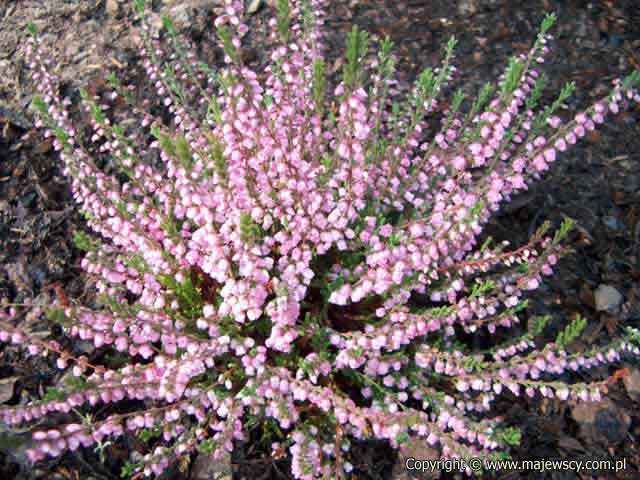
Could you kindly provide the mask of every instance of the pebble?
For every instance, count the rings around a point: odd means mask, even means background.
[[[612,286],[604,284],[600,284],[594,293],[596,310],[613,313],[617,312],[622,302],[623,298],[622,294]]]
[[[106,13],[111,16],[115,17],[118,13],[119,9],[119,4],[118,0],[107,0],[105,5]]]

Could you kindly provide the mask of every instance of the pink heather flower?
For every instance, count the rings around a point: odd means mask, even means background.
[[[484,383],[481,379],[477,378],[471,381],[471,388],[478,391],[483,390],[484,384]]]
[[[566,387],[560,387],[560,388],[556,390],[556,394],[559,399],[564,401],[565,399],[566,401],[569,396],[569,389]]]
[[[461,392],[466,392],[469,388],[469,384],[465,381],[460,379],[456,385],[457,390]]]
[[[379,232],[381,236],[387,238],[391,235],[393,230],[391,225],[389,224],[385,224],[380,228]]]
[[[564,139],[561,138],[557,140],[554,145],[556,149],[562,152],[566,150],[567,149],[567,145]]]
[[[552,116],[547,119],[547,123],[553,128],[558,128],[561,123],[561,119],[559,117],[555,116]]]
[[[544,137],[538,136],[534,141],[534,145],[536,148],[540,148],[546,144],[546,140]]]
[[[598,401],[602,394],[597,385],[550,382],[547,376],[597,367],[640,352],[632,334],[614,347],[573,356],[553,342],[540,351],[530,337],[515,338],[487,355],[458,347],[457,334],[493,333],[526,320],[515,314],[526,290],[536,289],[565,251],[550,238],[534,238],[524,247],[483,243],[484,230],[491,217],[520,190],[526,189],[563,152],[630,100],[640,101],[637,91],[618,81],[611,96],[576,116],[567,128],[547,134],[537,131],[536,119],[545,107],[527,108],[539,70],[527,69],[509,99],[498,95],[467,126],[464,116],[438,108],[444,103],[414,89],[409,110],[389,111],[381,92],[397,98],[400,88],[381,58],[341,78],[317,99],[317,70],[324,53],[322,30],[324,0],[313,0],[304,20],[296,3],[289,13],[290,34],[269,55],[271,63],[260,74],[238,58],[242,36],[249,31],[243,19],[244,1],[228,0],[214,22],[225,38],[221,85],[206,78],[188,41],[182,56],[152,38],[148,19],[142,18],[144,70],[159,101],[166,107],[160,116],[135,109],[124,141],[116,128],[124,118],[114,106],[133,86],[112,89],[99,100],[86,99],[82,108],[90,117],[88,138],[107,160],[96,165],[74,141],[82,127],[70,121],[69,99],[60,97],[55,70],[33,40],[27,46],[27,61],[44,107],[36,123],[58,152],[75,199],[99,240],[81,261],[81,267],[94,278],[97,292],[109,300],[95,310],[70,304],[56,307],[71,341],[83,341],[100,350],[113,346],[127,362],[115,368],[100,354],[74,357],[78,349],[20,331],[23,314],[40,318],[39,306],[0,309],[0,341],[26,346],[31,356],[54,352],[57,366],[84,380],[63,398],[0,408],[0,421],[10,426],[71,413],[73,408],[113,410],[107,403],[136,401],[144,407],[137,413],[99,417],[90,430],[77,423],[34,433],[34,447],[25,453],[33,462],[140,430],[161,427],[163,441],[153,443],[134,474],[161,475],[177,457],[191,455],[210,432],[215,460],[233,450],[234,443],[245,439],[248,415],[257,412],[289,433],[289,443],[271,444],[274,456],[288,454],[295,479],[336,478],[332,414],[345,438],[340,448],[347,454],[350,440],[372,436],[397,446],[406,434],[422,437],[445,457],[484,456],[501,446],[493,438],[491,408],[502,393]],[[540,63],[547,52],[548,34],[528,53]],[[433,135],[425,113],[441,115],[446,124]],[[348,389],[330,379],[338,369],[351,374]],[[268,21],[274,43],[281,35],[276,17]],[[436,75],[435,95],[448,91],[447,81]],[[478,293],[476,281],[493,280],[492,289]],[[548,117],[549,130],[561,128],[560,117]],[[470,368],[470,360],[483,357],[482,370]],[[349,474],[354,468],[345,456],[341,466]],[[313,426],[307,423],[309,407],[315,409]],[[168,80],[165,65],[170,65],[175,77]],[[529,265],[528,273],[514,267]]]
[[[479,143],[474,143],[469,146],[469,150],[474,157],[478,155],[482,152],[483,148]]]
[[[466,161],[464,157],[459,155],[453,158],[453,165],[455,169],[460,170],[464,170],[466,167]]]
[[[527,289],[532,290],[534,290],[538,288],[539,284],[538,280],[535,278],[533,278],[529,280],[527,284]]]
[[[537,171],[542,171],[547,170],[548,166],[543,155],[537,155],[533,160],[533,165]]]
[[[205,318],[212,318],[215,314],[215,307],[212,305],[208,304],[203,307],[203,314]]]
[[[550,163],[555,161],[556,157],[556,153],[554,149],[548,149],[544,151],[544,158]]]

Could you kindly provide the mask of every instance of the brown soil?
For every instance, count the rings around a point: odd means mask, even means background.
[[[55,294],[54,284],[76,299],[91,291],[78,269],[79,253],[70,241],[73,232],[82,226],[51,146],[35,130],[27,108],[32,90],[22,60],[26,22],[35,21],[60,63],[60,74],[69,92],[102,76],[104,67],[128,70],[130,79],[141,73],[135,69],[137,32],[130,7],[113,0],[55,0],[39,1],[17,0],[0,4],[0,249],[0,295],[18,303],[28,299],[47,305]],[[396,46],[403,87],[424,67],[437,65],[444,41],[454,34],[458,39],[456,84],[472,95],[484,82],[496,79],[511,54],[526,51],[545,13],[554,11],[558,16],[550,60],[543,68],[551,80],[547,102],[566,81],[575,81],[579,89],[568,104],[567,116],[603,95],[613,79],[640,67],[640,6],[636,0],[534,0],[526,2],[503,0],[351,0],[332,1],[326,25],[333,69],[337,70],[346,32],[355,24],[379,36],[390,35]],[[554,315],[540,342],[551,340],[576,312],[590,320],[586,332],[571,348],[577,350],[609,340],[626,326],[640,324],[640,158],[639,109],[617,117],[562,157],[542,181],[505,207],[488,229],[498,239],[520,244],[546,219],[557,225],[565,215],[575,219],[577,227],[571,239],[575,253],[561,262],[556,272],[533,297],[528,313]],[[523,428],[523,442],[515,453],[518,458],[546,457],[627,459],[627,472],[607,473],[601,478],[640,478],[639,438],[640,434],[640,372],[637,362],[598,369],[583,375],[582,380],[603,379],[617,371],[628,372],[626,380],[613,383],[607,400],[587,406],[508,397],[498,406],[508,422]],[[105,464],[94,452],[80,452],[41,464],[36,470],[25,466],[23,446],[10,442],[0,425],[0,470],[4,478],[81,479],[119,478],[118,462],[133,445],[129,442],[108,447]],[[172,10],[184,31],[200,44],[199,53],[208,63],[217,61],[211,33],[217,0],[169,1],[155,1],[156,11]],[[15,403],[57,381],[61,374],[45,362],[26,362],[10,348],[0,347],[0,378],[14,378],[14,392],[7,402]],[[262,451],[250,442],[234,452],[235,478],[269,479],[289,478],[288,462],[265,459]],[[383,443],[359,443],[354,446],[356,473],[354,479],[390,479],[396,458]],[[251,18],[245,57],[259,63],[263,51],[265,24],[273,10],[264,6]],[[623,295],[623,305],[617,314],[595,311],[594,291],[601,284],[610,285]],[[497,478],[593,478],[568,472],[545,473],[513,472],[498,474]],[[173,471],[166,478],[198,478],[199,473],[193,466],[184,473]]]

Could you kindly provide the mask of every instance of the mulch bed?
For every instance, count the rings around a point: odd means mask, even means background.
[[[636,0],[581,1],[539,0],[512,2],[505,0],[392,0],[331,1],[326,26],[330,68],[337,72],[346,34],[354,23],[377,36],[389,35],[396,45],[402,87],[406,88],[424,67],[437,65],[444,42],[453,34],[459,39],[454,85],[473,95],[483,83],[497,79],[510,55],[527,50],[545,13],[554,11],[559,19],[553,31],[552,53],[544,68],[551,82],[544,100],[549,102],[565,82],[574,81],[578,87],[563,115],[568,116],[605,94],[613,79],[640,67],[640,6]],[[486,230],[495,238],[521,245],[545,219],[557,226],[565,215],[575,220],[577,226],[570,240],[576,252],[562,261],[554,273],[531,299],[528,315],[550,314],[554,317],[540,341],[551,341],[577,312],[590,321],[586,331],[570,348],[580,350],[614,337],[627,325],[640,325],[640,152],[639,109],[613,119],[563,156],[543,179],[504,208]],[[79,254],[70,240],[73,232],[82,226],[51,145],[35,132],[26,107],[31,87],[20,67],[16,76],[3,76],[0,92],[0,295],[19,303],[29,299],[47,305],[59,289],[75,299],[91,293],[78,268]],[[508,422],[522,427],[522,445],[514,452],[516,458],[561,457],[627,458],[628,471],[605,474],[604,478],[639,478],[640,392],[638,363],[598,369],[581,376],[583,381],[606,378],[618,370],[628,378],[612,383],[608,400],[587,407],[546,400],[507,397],[497,406]],[[135,66],[137,55],[127,36],[132,12],[123,6],[115,13],[107,10],[105,1],[90,1],[82,8],[67,0],[51,0],[49,7],[56,15],[38,17],[52,44],[62,42],[61,53],[71,59],[66,72],[70,90],[97,72],[83,59],[92,35],[101,35],[114,64]],[[19,448],[6,447],[0,430],[0,472],[3,478],[83,479],[119,477],[119,460],[132,445],[108,446],[108,461],[103,464],[96,453],[82,452],[52,460],[31,471],[21,461]],[[15,403],[28,395],[41,394],[43,387],[56,381],[60,374],[43,360],[26,362],[12,350],[0,346],[0,378],[16,378],[12,395],[4,401]],[[35,2],[21,1],[0,8],[0,72],[20,50],[20,33]],[[235,478],[267,479],[290,478],[287,460],[273,463],[249,443],[234,452]],[[379,442],[355,443],[356,479],[390,479],[396,458],[390,449]],[[264,6],[251,18],[245,57],[258,63],[263,56],[266,21],[273,12]],[[601,283],[612,286],[623,295],[623,305],[617,315],[596,311],[594,292]],[[197,41],[212,38],[212,13],[194,13],[188,32]],[[515,472],[499,474],[497,478],[592,478],[588,475],[563,472],[547,473]],[[69,21],[88,35],[77,46],[63,33]],[[219,59],[214,48],[200,47],[200,52],[209,62]],[[185,473],[172,472],[167,478],[197,478],[193,468]],[[3,30],[1,22],[18,26]],[[140,70],[132,70],[130,76],[141,75]]]

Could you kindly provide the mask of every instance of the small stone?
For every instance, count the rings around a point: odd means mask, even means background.
[[[193,480],[232,480],[232,471],[230,455],[226,455],[221,459],[214,459],[212,455],[207,455],[199,454],[194,463],[192,473]]]
[[[617,218],[612,216],[608,216],[603,218],[603,222],[607,228],[608,228],[615,231],[619,231],[624,229],[626,225]]]
[[[247,9],[247,13],[249,14],[253,14],[257,12],[261,6],[262,4],[262,0],[252,0]]]
[[[114,17],[118,14],[119,10],[119,1],[117,0],[107,0],[105,8],[108,15]]]
[[[628,431],[631,424],[631,418],[622,407],[614,403],[609,399],[606,398],[599,402],[579,402],[571,407],[571,413],[573,418],[579,425],[579,429],[578,436],[588,443],[612,446],[620,444],[628,435]]]
[[[633,369],[630,375],[624,377],[623,380],[626,389],[628,393],[632,400],[636,401],[640,401],[640,370],[636,369]]]
[[[476,13],[476,9],[475,0],[461,0],[458,4],[458,13],[463,16],[468,16],[472,15]]]
[[[595,306],[597,311],[603,311],[613,313],[617,312],[623,300],[623,295],[613,287],[605,284],[600,284],[594,293],[595,295]]]
[[[180,5],[179,6],[171,10],[170,15],[176,26],[179,30],[183,30],[193,23],[193,11],[188,5],[184,6]]]

